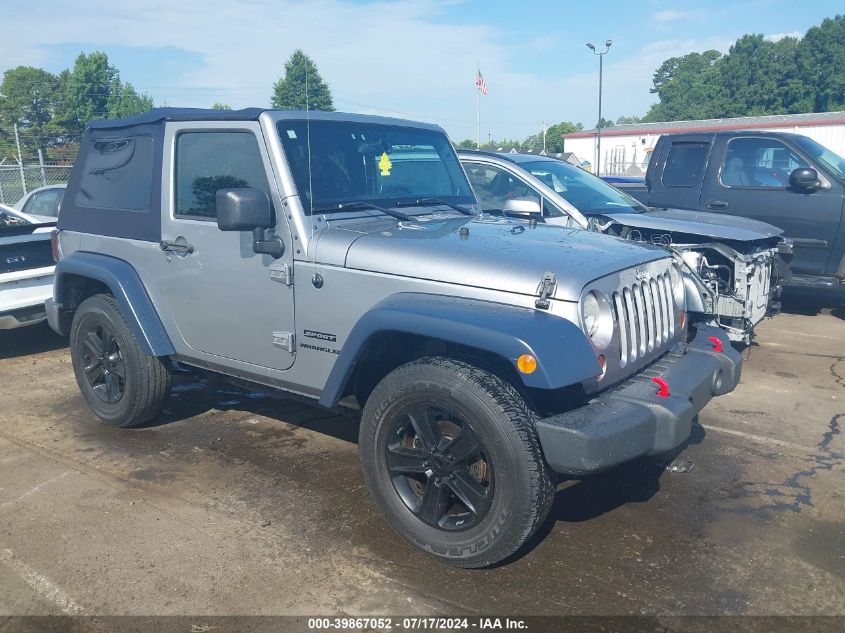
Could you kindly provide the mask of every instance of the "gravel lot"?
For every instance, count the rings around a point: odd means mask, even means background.
[[[79,396],[64,341],[43,327],[0,334],[0,614],[488,614],[845,614],[845,375],[845,309],[794,302],[787,313],[761,325],[757,345],[748,349],[742,384],[735,392],[710,403],[690,444],[679,459],[695,463],[692,472],[673,472],[648,459],[600,476],[561,483],[550,521],[520,559],[496,570],[468,571],[443,567],[408,547],[388,529],[366,496],[358,466],[355,423],[302,404],[181,380],[161,423],[139,430],[119,430],[96,423]]]

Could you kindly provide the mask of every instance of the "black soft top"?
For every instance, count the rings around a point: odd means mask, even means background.
[[[152,109],[145,113],[121,119],[91,121],[88,126],[92,129],[112,129],[151,124],[167,121],[190,121],[194,120],[211,121],[233,121],[256,120],[265,109],[256,107],[237,110],[190,108],[163,107]]]

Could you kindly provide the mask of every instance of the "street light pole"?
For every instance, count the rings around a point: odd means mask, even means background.
[[[595,46],[591,43],[585,44],[595,55],[599,56],[599,84],[598,107],[598,118],[596,136],[596,167],[595,174],[599,177],[601,168],[601,145],[602,111],[602,92],[603,70],[603,56],[607,54],[612,44],[612,40],[606,40],[605,45],[605,50],[601,52],[597,51]]]

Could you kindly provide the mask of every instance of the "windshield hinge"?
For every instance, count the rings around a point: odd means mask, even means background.
[[[272,333],[273,341],[273,345],[292,353],[294,351],[295,341],[295,335],[293,332],[285,331],[275,331]]]
[[[556,286],[556,273],[547,271],[545,272],[538,288],[539,298],[535,302],[535,308],[546,310],[550,308],[550,304],[549,297],[554,293]]]
[[[275,281],[282,283],[288,286],[293,285],[293,272],[291,266],[286,263],[278,267],[270,267],[270,278]]]

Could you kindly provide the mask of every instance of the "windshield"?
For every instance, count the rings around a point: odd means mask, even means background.
[[[395,206],[410,199],[438,198],[451,203],[475,204],[475,199],[448,138],[441,132],[411,127],[342,121],[311,120],[309,125],[305,120],[285,120],[278,123],[278,131],[306,213],[330,211],[332,206],[353,202],[367,202],[386,207]]]
[[[553,160],[544,160],[524,163],[520,166],[542,181],[585,215],[596,215],[606,212],[620,213],[642,212],[646,209],[632,197],[618,190],[597,177],[580,168],[561,161]]]
[[[815,141],[807,137],[800,136],[795,139],[797,144],[826,167],[838,178],[845,181],[845,159],[829,149]]]

